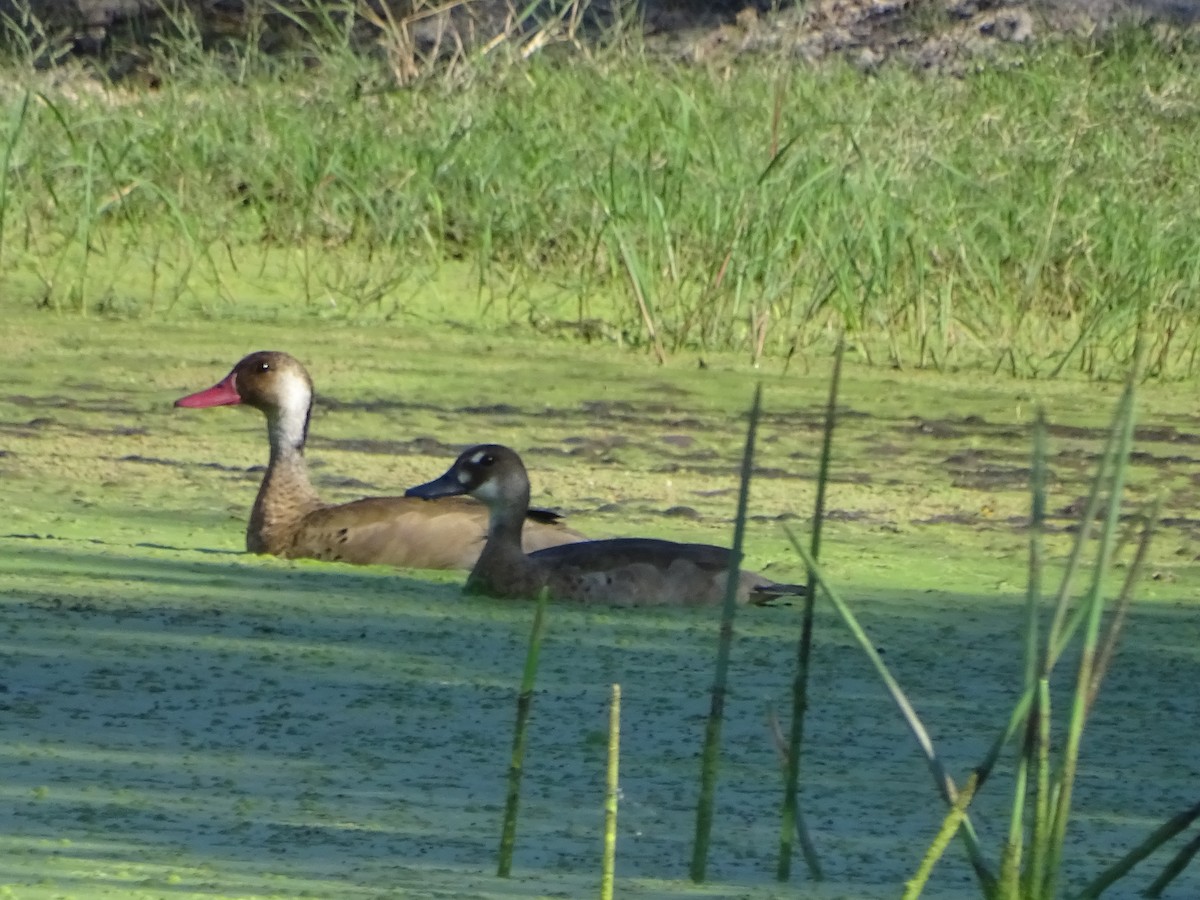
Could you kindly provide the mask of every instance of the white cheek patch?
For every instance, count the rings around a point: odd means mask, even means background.
[[[456,475],[457,481],[462,485],[467,485],[471,478],[470,473],[464,469],[460,469]]]
[[[489,480],[484,482],[472,492],[473,496],[482,501],[487,502],[500,500],[501,497],[497,482],[492,480]]]
[[[283,377],[279,392],[280,406],[283,410],[294,411],[306,411],[311,401],[311,391],[307,384],[302,378],[290,374]]]
[[[275,425],[275,439],[282,445],[300,447],[304,444],[307,417],[312,396],[310,388],[304,379],[294,376],[285,376],[280,383],[278,395],[279,412]]]

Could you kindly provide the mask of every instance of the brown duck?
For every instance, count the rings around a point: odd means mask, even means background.
[[[467,493],[484,503],[490,512],[487,542],[466,583],[466,591],[501,598],[536,598],[545,587],[553,599],[626,606],[686,606],[722,603],[731,551],[716,546],[640,538],[598,540],[553,547],[526,554],[521,541],[530,495],[530,483],[520,456],[508,447],[492,444],[473,447],[464,452],[444,475],[433,481],[407,490],[406,496],[433,500]],[[804,594],[803,586],[778,584],[754,573],[742,571],[737,594],[739,602],[764,603],[783,595]]]
[[[465,498],[443,500],[433,504],[405,497],[371,497],[339,505],[323,504],[309,480],[304,454],[313,398],[312,382],[306,370],[295,358],[283,352],[263,351],[247,355],[214,387],[177,399],[175,406],[198,407],[244,404],[258,409],[266,415],[271,457],[248,523],[246,543],[249,552],[287,557],[423,568],[472,568],[483,549],[489,512],[483,505]],[[525,548],[531,551],[582,540],[583,536],[560,525],[555,514],[536,510],[525,533]]]

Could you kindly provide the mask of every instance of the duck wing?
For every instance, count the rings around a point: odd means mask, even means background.
[[[604,570],[626,565],[646,565],[666,569],[679,559],[706,570],[721,571],[728,569],[730,554],[728,549],[706,544],[689,544],[649,538],[618,538],[589,541],[552,547],[529,554],[530,558],[540,564],[555,566],[569,566],[584,570]]]
[[[558,546],[528,555],[529,559],[543,571],[554,596],[579,602],[623,606],[681,606],[714,605],[723,602],[731,553],[730,549],[706,544],[687,544],[655,539],[625,538]],[[743,570],[739,576],[737,598],[740,603],[766,604],[782,597],[804,594],[804,586],[778,584],[756,573]]]
[[[531,554],[528,560],[542,572],[553,596],[558,599],[599,605],[626,606],[681,606],[710,605],[720,601],[730,556],[728,549],[702,544],[683,544],[656,539],[626,538],[558,546]]]
[[[486,538],[488,511],[480,502],[465,498],[449,498],[433,501],[400,497],[373,497],[315,510],[303,519],[283,555],[360,564],[379,564],[410,568],[453,569],[470,569],[478,559]],[[562,543],[583,540],[581,535],[560,525],[532,521],[526,528],[525,550],[536,550]]]

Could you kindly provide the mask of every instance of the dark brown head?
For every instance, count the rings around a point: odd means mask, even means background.
[[[176,407],[200,408],[243,404],[261,410],[267,417],[273,445],[302,447],[306,438],[313,395],[312,381],[302,364],[289,354],[278,351],[259,351],[246,356],[219,383],[208,389],[175,400]]]
[[[307,410],[312,401],[312,382],[306,370],[293,356],[279,351],[258,351],[243,358],[222,381],[210,388],[178,399],[174,404],[179,407],[203,408],[222,405],[245,404],[269,414],[274,411]]]
[[[462,453],[446,473],[436,480],[408,489],[405,495],[427,499],[467,494],[481,501],[491,508],[520,508],[519,512],[523,516],[529,500],[529,480],[524,466],[518,454],[506,446],[494,444],[484,444],[472,447]]]

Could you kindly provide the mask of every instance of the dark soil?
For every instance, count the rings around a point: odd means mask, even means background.
[[[806,4],[783,0],[643,0],[635,7],[617,0],[576,0],[583,11],[569,29],[554,12],[568,0],[545,0],[538,12],[522,17],[513,14],[529,7],[514,0],[464,0],[456,5],[419,0],[371,0],[378,15],[356,16],[353,31],[363,52],[378,52],[378,23],[386,19],[380,2],[411,38],[417,60],[446,56],[505,34],[519,39],[545,29],[553,44],[600,38],[618,26],[643,28],[652,48],[678,58],[706,64],[747,53],[780,53],[809,62],[840,54],[868,72],[891,59],[917,67],[955,74],[994,58],[1005,48],[1064,32],[1088,34],[1118,22],[1166,21],[1183,25],[1197,21],[1200,0],[815,0]],[[42,67],[80,56],[101,60],[106,75],[115,79],[146,67],[149,47],[175,29],[179,14],[166,15],[162,0],[0,0],[0,29],[10,46],[29,47]],[[213,47],[254,38],[266,53],[294,50],[305,45],[304,20],[315,25],[322,0],[290,0],[269,4],[251,0],[180,0],[206,45]],[[335,22],[351,4],[326,2],[324,16]],[[427,12],[433,6],[448,7],[434,16]]]

